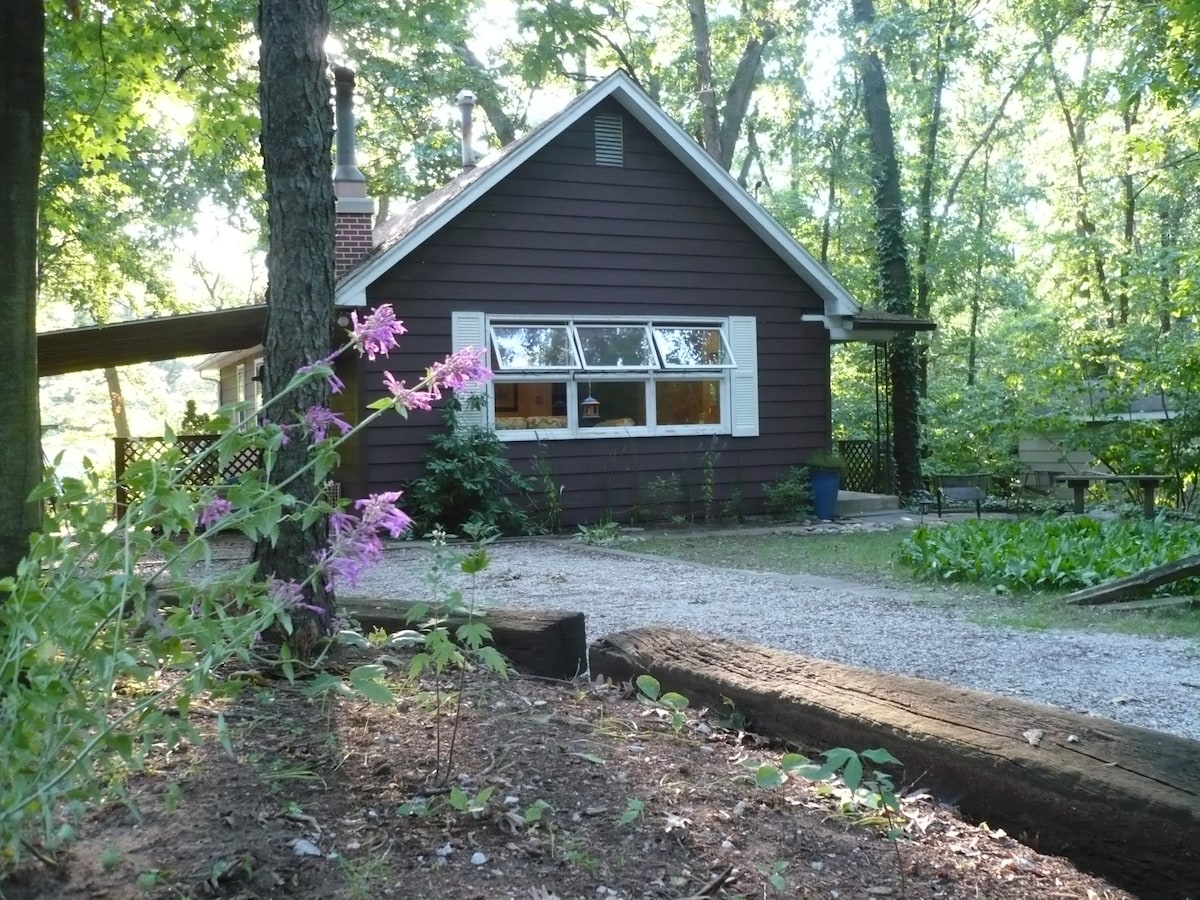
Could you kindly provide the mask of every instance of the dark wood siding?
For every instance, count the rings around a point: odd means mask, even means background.
[[[361,362],[359,401],[364,405],[382,395],[381,374],[385,370],[412,383],[429,364],[450,350],[450,313],[456,309],[498,314],[757,317],[760,437],[707,436],[507,443],[510,458],[523,471],[539,461],[563,488],[564,524],[628,517],[650,503],[649,486],[658,478],[676,477],[691,500],[691,513],[701,513],[706,453],[713,453],[714,514],[738,496],[744,513],[762,511],[762,485],[828,442],[830,422],[829,343],[823,326],[801,322],[802,315],[824,311],[818,296],[650,135],[611,100],[596,112],[623,116],[625,154],[623,167],[594,165],[592,115],[585,116],[372,286],[367,294],[372,304],[391,302],[408,329],[392,357]],[[442,425],[438,414],[417,412],[405,420],[392,415],[369,429],[362,446],[370,491],[388,490],[418,475],[431,432]]]

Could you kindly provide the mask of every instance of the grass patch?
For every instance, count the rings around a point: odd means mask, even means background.
[[[1101,607],[1074,607],[1061,603],[1065,590],[1027,590],[996,594],[989,586],[962,582],[936,582],[921,578],[913,569],[898,562],[900,547],[914,535],[910,529],[833,534],[669,534],[647,537],[637,542],[636,551],[724,567],[787,574],[811,574],[911,592],[913,599],[934,606],[952,606],[980,625],[1036,631],[1050,629],[1093,630],[1149,636],[1178,637],[1200,640],[1200,610],[1181,608],[1116,613]]]

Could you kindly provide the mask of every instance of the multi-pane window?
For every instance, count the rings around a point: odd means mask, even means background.
[[[490,360],[495,376],[489,395],[490,422],[499,434],[508,439],[731,432],[731,376],[739,367],[730,348],[728,320],[697,322],[598,320],[520,321],[492,318],[487,325]]]

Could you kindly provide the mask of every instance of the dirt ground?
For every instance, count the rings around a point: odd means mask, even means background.
[[[971,824],[917,789],[903,797],[905,838],[895,843],[884,836],[885,823],[858,821],[839,812],[837,792],[794,779],[772,789],[756,788],[749,765],[777,759],[786,749],[719,726],[721,711],[690,710],[678,733],[662,711],[637,701],[628,686],[470,675],[463,693],[460,726],[455,734],[453,695],[427,681],[405,687],[397,667],[395,706],[344,696],[308,697],[301,686],[257,678],[232,701],[214,701],[194,712],[204,743],[155,750],[144,772],[128,773],[125,801],[92,812],[80,826],[81,839],[54,869],[36,863],[0,886],[0,895],[11,898],[444,898],[450,900],[589,898],[998,898],[1021,900],[1128,898],[1133,896],[981,824]],[[229,753],[217,736],[218,712],[228,724]],[[364,660],[342,659],[344,671]]]

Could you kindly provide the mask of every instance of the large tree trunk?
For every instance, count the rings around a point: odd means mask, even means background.
[[[4,338],[4,353],[0,355],[0,441],[5,457],[0,474],[0,577],[12,575],[28,550],[28,535],[41,526],[40,505],[27,502],[28,495],[43,480],[36,343],[38,190],[44,115],[44,10],[41,0],[13,0],[6,11],[4,27],[0,29],[0,150],[0,209],[0,333]]]
[[[905,315],[913,315],[912,281],[905,234],[899,168],[895,150],[893,127],[882,64],[874,50],[864,50],[859,56],[864,95],[864,106],[873,157],[874,198],[876,214],[876,259],[881,305],[884,310]],[[916,344],[911,334],[902,334],[888,344],[897,489],[903,495],[909,495],[922,488],[918,410],[918,361]],[[872,0],[852,0],[854,19],[858,25],[869,28],[876,17]]]
[[[110,366],[104,368],[104,374],[108,391],[114,427],[114,436],[122,438],[127,438],[131,436],[128,416],[118,369]]]
[[[916,280],[916,315],[925,318],[930,316],[932,287],[928,269],[932,250],[934,183],[937,171],[937,153],[943,106],[943,97],[947,76],[947,57],[954,22],[955,8],[951,2],[944,29],[936,36],[933,81],[928,118],[922,141],[922,161],[917,213],[918,219],[917,269]],[[920,345],[918,356],[918,392],[923,397],[927,395],[928,364],[926,346]]]
[[[262,141],[268,205],[268,314],[265,339],[265,394],[270,398],[281,392],[297,369],[327,356],[331,347],[334,283],[332,162],[330,153],[333,128],[324,44],[329,26],[326,0],[260,0],[260,103],[262,119]],[[303,582],[327,537],[327,522],[320,516],[309,529],[298,522],[283,520],[276,544],[261,542],[254,548],[261,575]],[[325,616],[299,611],[293,615],[292,649],[305,656],[332,622],[334,595],[319,588],[306,591],[307,602],[325,608]],[[273,421],[293,424],[310,406],[329,406],[329,391],[323,379],[316,379],[270,410]],[[271,480],[280,483],[306,465],[307,443],[297,438],[281,448]],[[287,487],[301,505],[312,502],[319,488],[304,476]]]
[[[754,90],[760,75],[763,52],[766,46],[776,35],[776,26],[765,19],[757,23],[759,34],[749,39],[740,58],[734,77],[725,94],[723,109],[718,110],[716,90],[713,84],[711,43],[705,0],[687,0],[691,22],[698,95],[702,115],[701,143],[712,158],[725,170],[731,170],[735,150]]]

